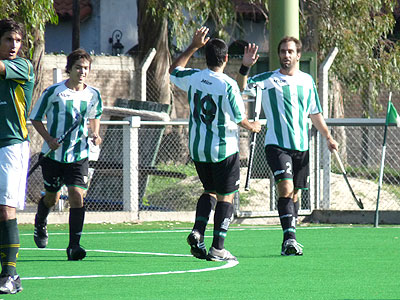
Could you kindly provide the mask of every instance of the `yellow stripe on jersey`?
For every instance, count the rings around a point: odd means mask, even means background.
[[[3,261],[2,266],[7,266],[16,267],[16,263],[14,262],[4,262]]]
[[[20,247],[20,244],[3,244],[5,245],[0,245],[1,250],[2,249],[7,248],[16,248]]]
[[[23,89],[19,84],[15,89],[15,104],[17,112],[21,126],[23,137],[23,138],[27,138],[28,134],[28,129],[27,131],[25,112],[26,106],[25,97],[25,93]],[[14,80],[18,82],[20,81]]]

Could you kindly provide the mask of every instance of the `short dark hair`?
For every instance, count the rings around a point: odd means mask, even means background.
[[[12,19],[4,19],[0,20],[0,39],[5,33],[10,31],[18,33],[20,36],[21,34],[21,38],[24,38],[25,33],[25,29],[23,25],[22,24],[17,22]]]
[[[206,62],[208,67],[218,67],[222,66],[225,61],[225,58],[228,53],[228,47],[224,41],[220,39],[216,38],[213,38],[208,41],[205,47]]]
[[[296,45],[296,49],[297,53],[301,53],[302,49],[302,45],[301,41],[294,37],[290,36],[285,36],[285,37],[281,39],[278,45],[278,55],[280,51],[281,44],[289,42],[294,42]]]
[[[70,74],[69,73],[70,71],[75,62],[81,59],[85,59],[85,60],[89,61],[89,69],[90,67],[92,62],[92,58],[91,57],[84,49],[80,48],[78,48],[69,54],[67,58],[66,73]]]

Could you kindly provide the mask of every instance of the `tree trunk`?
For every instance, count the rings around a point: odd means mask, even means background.
[[[343,92],[341,84],[338,80],[337,77],[332,75],[330,82],[330,100],[329,111],[330,111],[329,118],[344,118],[344,111]],[[336,126],[332,128],[332,132],[334,137],[340,144],[339,151],[342,158],[346,163],[348,157],[346,149],[347,138],[344,126],[338,127],[340,126]]]
[[[147,78],[147,87],[146,96],[147,100],[167,104],[171,104],[171,96],[169,76],[169,72],[168,72],[171,62],[168,43],[168,24],[167,19],[157,19],[148,12],[148,5],[147,0],[138,0],[138,38],[139,42],[138,49],[138,56],[140,63],[151,48],[155,48],[157,52],[148,71]],[[162,4],[160,0],[160,2],[160,7]]]
[[[35,49],[33,53],[32,62],[34,70],[35,78],[35,82],[32,99],[32,107],[37,100],[40,96],[44,89],[43,82],[43,59],[45,51],[44,35],[40,34],[39,30],[35,30],[34,37],[35,37],[34,44],[34,49]]]

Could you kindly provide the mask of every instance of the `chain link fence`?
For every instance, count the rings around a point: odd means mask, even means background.
[[[155,122],[142,122],[138,132],[136,150],[124,141],[124,130],[128,127],[127,122],[108,121],[101,125],[101,134],[104,138],[100,153],[93,155],[98,159],[90,161],[89,188],[85,196],[85,204],[88,211],[124,211],[127,200],[124,196],[125,173],[124,168],[124,155],[131,151],[137,151],[138,156],[137,173],[137,195],[139,211],[194,211],[198,197],[202,192],[202,186],[197,176],[195,168],[188,151],[188,128],[186,123],[164,123],[167,125],[151,125]],[[358,197],[362,199],[366,210],[375,210],[382,149],[383,129],[383,122],[379,125],[371,121],[369,125],[356,125],[337,126],[332,119],[327,121],[335,137],[342,146],[340,152],[351,185]],[[331,158],[324,142],[321,140],[319,147],[312,146],[310,151],[311,185],[310,191],[301,194],[301,212],[306,214],[317,208],[324,210],[359,210],[354,202],[336,161]],[[266,163],[263,144],[265,129],[265,125],[263,131],[258,135],[249,192],[243,189],[247,171],[247,162],[250,135],[247,131],[241,130],[240,139],[241,157],[241,188],[235,200],[237,216],[276,216],[276,194],[271,173]],[[398,156],[400,145],[399,127],[389,126],[388,133],[384,176],[380,199],[380,210],[400,210],[400,167]],[[44,190],[40,166],[28,179],[27,211],[36,211],[36,205]],[[31,166],[35,163],[43,140],[31,128]],[[65,211],[68,207],[68,201],[60,201],[60,205],[54,210]],[[67,199],[67,193],[63,190],[62,200]],[[313,134],[312,145],[316,143],[316,138]],[[328,165],[328,172],[323,171]],[[319,179],[321,184],[315,185]]]
[[[380,126],[372,126],[372,119],[368,125],[368,120],[364,120],[366,125],[355,124],[344,127],[342,126],[332,126],[333,135],[344,136],[344,140],[336,137],[341,146],[339,152],[346,170],[349,181],[357,197],[361,199],[366,210],[375,210],[376,208],[379,176],[382,158],[382,147],[384,131],[384,121],[383,119]],[[386,152],[384,164],[383,181],[379,201],[379,210],[400,210],[400,166],[398,155],[400,148],[400,129],[394,126],[389,126],[386,145]],[[356,203],[352,200],[352,196],[344,181],[337,161],[333,159],[332,162],[330,179],[325,177],[322,184],[323,198],[322,197],[323,206],[335,210],[347,210],[358,209]],[[334,124],[333,120],[330,124]]]
[[[188,151],[188,129],[187,122],[141,122],[133,143],[127,142],[125,136],[131,125],[126,121],[119,121],[101,121],[101,134],[103,141],[99,153],[92,152],[89,174],[89,187],[85,195],[85,203],[87,211],[100,212],[107,211],[111,212],[126,211],[136,207],[138,211],[177,212],[195,210],[197,200],[202,192],[202,186],[197,176],[195,168]],[[384,118],[389,91],[382,90],[377,93],[371,88],[357,89],[359,79],[355,76],[350,80],[330,78],[328,114],[331,119],[326,120],[335,138],[340,144],[340,153],[350,182],[356,194],[363,202],[366,210],[375,210],[376,206],[379,172],[382,154],[383,122],[375,122]],[[332,158],[323,140],[316,134],[315,130],[310,130],[310,190],[301,192],[301,214],[310,214],[314,209],[327,210],[359,210],[354,202],[336,161]],[[249,145],[251,135],[245,130],[240,130],[240,143],[241,179],[240,189],[235,198],[236,216],[276,216],[277,197],[273,178],[266,162],[264,149],[265,119],[263,130],[258,134],[249,192],[244,190],[247,171]],[[380,210],[400,210],[400,165],[398,157],[400,142],[399,129],[390,125],[388,132],[386,155],[383,183],[380,198]],[[40,166],[28,179],[27,212],[36,211],[37,204],[44,190]],[[187,118],[189,114],[187,107],[187,94],[171,85],[173,113],[181,118]],[[30,125],[31,147],[31,166],[36,162],[43,141]],[[160,94],[155,86],[154,73],[147,72],[147,99],[158,99]],[[62,212],[68,210],[67,191],[63,188],[60,204],[54,209]],[[363,118],[367,122],[366,115],[372,118],[368,124],[348,121],[345,125],[337,120],[349,120],[349,118]],[[400,109],[399,91],[393,91],[393,104]],[[132,153],[138,161],[132,161],[126,159],[127,153]],[[251,102],[246,106],[250,117],[253,109]]]

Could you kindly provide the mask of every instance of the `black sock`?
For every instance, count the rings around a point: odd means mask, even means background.
[[[18,256],[19,249],[20,245],[19,232],[16,219],[9,220],[0,222],[0,251],[2,267],[1,276],[16,276],[16,263]]]
[[[296,224],[297,226],[298,218],[298,213],[300,206],[300,202],[299,200],[295,202],[294,203],[294,215]]]
[[[44,201],[44,197],[42,197],[39,201],[37,211],[37,213],[35,217],[35,225],[41,225],[45,226],[47,223],[47,218],[50,212],[51,208],[49,208],[45,205]]]
[[[280,197],[278,200],[278,209],[280,220],[284,235],[284,240],[291,239],[296,239],[296,234],[295,236],[296,229],[295,224],[295,220],[294,216],[295,212],[294,203],[292,198],[288,198]]]
[[[214,219],[214,226],[213,241],[212,246],[217,249],[224,249],[224,243],[233,212],[233,205],[228,202],[217,202],[215,210]]]
[[[70,208],[69,221],[69,246],[67,247],[72,247],[79,246],[80,244],[80,240],[83,228],[85,213],[85,208],[83,207],[81,208]]]
[[[214,207],[216,202],[216,199],[212,196],[208,194],[202,194],[197,203],[195,223],[194,222],[193,230],[198,230],[201,235],[204,236],[204,235],[211,211]]]

